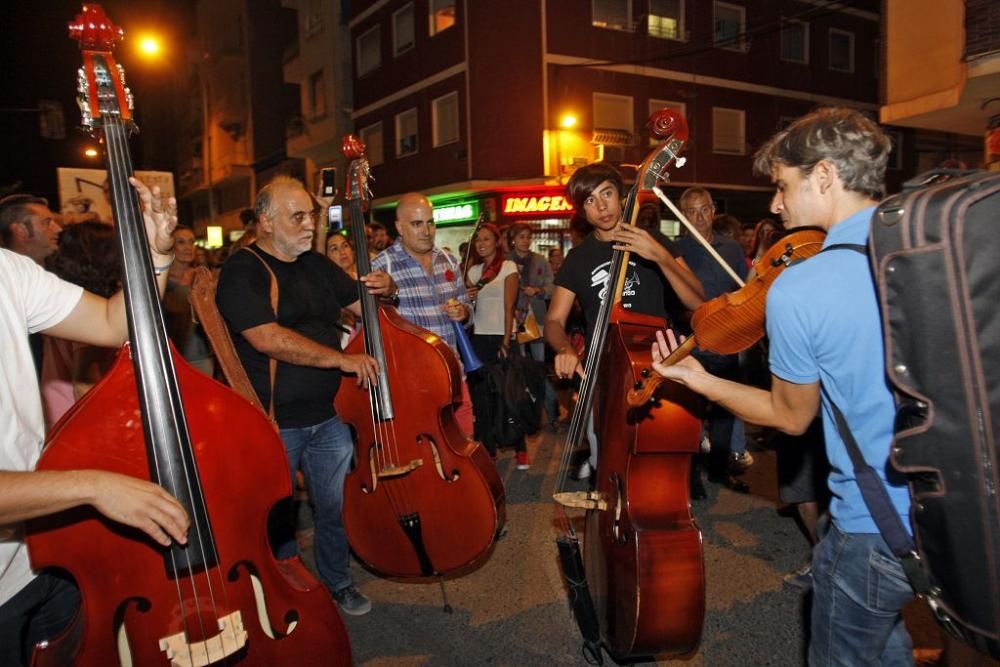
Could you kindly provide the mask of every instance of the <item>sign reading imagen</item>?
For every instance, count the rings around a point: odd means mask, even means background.
[[[58,168],[57,172],[61,212],[64,224],[68,224],[95,219],[107,222],[113,222],[110,200],[110,184],[105,170],[97,169]],[[175,196],[173,176],[171,172],[149,171],[136,171],[135,176],[151,188],[158,186],[165,197]]]

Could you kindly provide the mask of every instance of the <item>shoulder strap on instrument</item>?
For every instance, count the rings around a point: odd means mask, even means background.
[[[278,318],[279,288],[277,279],[273,271],[268,264],[260,254],[248,246],[246,246],[241,249],[248,251],[260,261],[267,271],[270,277],[270,302],[276,323]],[[274,391],[276,378],[277,360],[270,356],[269,359],[270,403],[269,401],[268,415],[271,420],[276,423],[274,408]]]
[[[194,269],[190,295],[190,302],[197,320],[201,324],[228,383],[233,390],[264,412],[266,412],[258,397],[240,360],[233,344],[226,325],[219,312],[215,301],[217,281],[213,274],[205,266]]]

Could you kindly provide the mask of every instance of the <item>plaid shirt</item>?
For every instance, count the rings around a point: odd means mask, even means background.
[[[456,261],[440,249],[433,248],[433,280],[425,271],[421,264],[406,251],[401,241],[397,241],[372,259],[372,269],[385,271],[390,274],[398,287],[399,311],[401,316],[416,325],[435,333],[457,351],[454,325],[443,309],[447,301],[453,298],[468,306],[469,302]]]

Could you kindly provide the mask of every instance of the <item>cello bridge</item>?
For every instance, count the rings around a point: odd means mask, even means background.
[[[166,655],[173,667],[203,667],[217,662],[239,651],[247,642],[247,633],[243,625],[240,611],[238,610],[217,620],[220,633],[201,642],[187,643],[184,631],[159,640],[159,647]]]
[[[381,479],[388,479],[407,475],[423,465],[423,458],[412,459],[408,464],[402,465],[393,465],[383,468],[378,471],[377,477]]]

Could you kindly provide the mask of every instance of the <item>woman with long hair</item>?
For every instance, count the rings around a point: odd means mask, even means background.
[[[338,233],[334,233],[329,236],[326,245],[326,254],[329,259],[336,264],[350,276],[356,280],[358,279],[355,253],[352,241],[345,235]]]
[[[470,300],[475,304],[473,319],[474,324],[473,347],[479,359],[488,364],[509,354],[514,325],[514,315],[519,289],[519,280],[517,266],[505,258],[500,242],[501,234],[493,223],[486,223],[481,226],[474,239],[474,250],[466,280],[473,285],[468,288]],[[494,434],[487,431],[491,407],[485,385],[485,368],[468,376],[475,420],[475,437],[495,456],[498,443]],[[531,467],[523,436],[515,444],[517,467],[523,470]]]
[[[326,254],[328,259],[338,266],[354,280],[358,280],[358,273],[356,263],[356,257],[353,242],[349,237],[339,233],[334,233],[329,236],[326,243]],[[346,348],[347,344],[355,338],[360,331],[359,318],[351,311],[347,309],[342,309],[337,325],[342,330],[341,341],[342,349]]]
[[[115,233],[112,226],[95,220],[90,220],[66,226],[59,238],[59,251],[48,260],[48,268],[58,276],[100,296],[109,297],[120,288],[120,264],[116,249]],[[41,390],[47,426],[51,427],[80,398],[97,382],[110,367],[117,350],[80,344],[45,335],[41,381]]]

